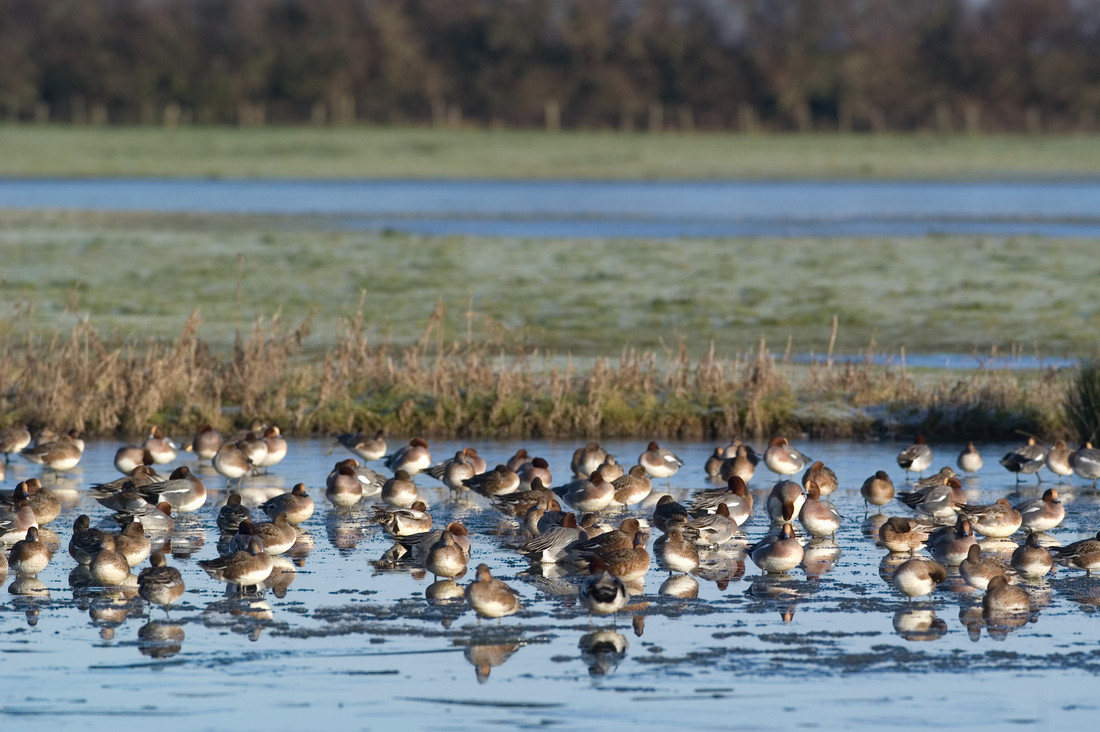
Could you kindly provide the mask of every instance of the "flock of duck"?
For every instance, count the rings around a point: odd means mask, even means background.
[[[535,566],[566,578],[590,615],[612,615],[629,609],[632,596],[644,595],[643,578],[655,562],[670,573],[660,593],[692,595],[692,577],[715,551],[740,551],[767,575],[782,575],[808,562],[808,551],[831,542],[845,519],[827,497],[838,488],[837,474],[821,462],[811,460],[780,436],[761,453],[739,440],[715,450],[702,467],[713,483],[681,502],[659,485],[684,467],[678,456],[651,441],[632,466],[624,466],[594,441],[574,452],[568,481],[554,481],[548,461],[521,450],[491,470],[475,448],[467,447],[441,462],[433,462],[428,442],[418,437],[391,451],[382,432],[339,435],[334,443],[354,456],[336,462],[324,482],[324,498],[337,513],[372,503],[368,516],[394,543],[377,564],[381,567],[410,567],[436,577],[426,594],[433,600],[465,600],[480,618],[502,618],[521,610],[520,595],[481,562],[465,587],[457,584],[471,561],[471,541],[484,541],[459,520],[438,528],[415,477],[422,474],[440,482],[455,496],[477,496],[515,526],[507,545]],[[1048,534],[1066,517],[1056,489],[1013,505],[1004,497],[989,505],[970,505],[959,476],[982,469],[982,458],[971,443],[957,456],[958,473],[949,467],[923,478],[933,464],[933,450],[920,437],[896,456],[900,469],[918,476],[907,491],[897,490],[886,470],[877,470],[859,488],[865,504],[881,508],[897,500],[906,515],[880,516],[864,528],[887,552],[884,577],[906,598],[927,596],[952,575],[983,593],[982,610],[988,622],[1011,624],[1031,613],[1034,594],[1055,563],[1091,572],[1100,568],[1100,536],[1061,546]],[[167,610],[185,595],[184,579],[160,548],[180,515],[199,511],[209,498],[204,481],[184,464],[165,474],[157,470],[178,460],[182,451],[155,426],[142,444],[119,447],[113,462],[123,477],[91,486],[92,496],[112,513],[122,529],[116,533],[95,528],[86,514],[75,519],[67,546],[77,572],[91,586],[129,588],[150,604]],[[289,448],[277,427],[254,424],[250,431],[225,436],[204,424],[184,449],[225,478],[229,489],[217,514],[218,556],[197,562],[210,578],[243,593],[271,585],[282,555],[300,542],[302,525],[317,509],[305,482],[260,502],[239,490],[244,477],[279,465]],[[44,474],[21,481],[0,498],[0,538],[10,550],[0,555],[0,574],[16,573],[12,593],[36,593],[36,576],[53,560],[62,540],[42,537],[62,509]],[[18,425],[0,431],[0,481],[13,454],[60,473],[79,464],[84,446],[78,432],[36,434]],[[1019,477],[1047,469],[1062,479],[1075,474],[1095,483],[1100,476],[1100,451],[1087,444],[1072,452],[1061,440],[1048,450],[1033,440],[1002,457],[1001,464]],[[761,463],[779,478],[766,493],[748,490]],[[763,538],[750,544],[742,527],[763,515],[772,527]],[[650,546],[650,531],[662,534]],[[1022,532],[1022,544],[1009,540]]]

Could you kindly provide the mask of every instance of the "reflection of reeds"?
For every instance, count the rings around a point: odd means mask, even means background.
[[[310,322],[289,329],[278,316],[255,322],[250,333],[239,335],[230,354],[218,355],[199,336],[199,317],[193,314],[173,342],[119,343],[103,336],[86,320],[67,334],[16,333],[9,323],[0,325],[0,420],[80,427],[90,434],[138,434],[156,422],[187,431],[207,420],[225,429],[257,416],[282,425],[289,433],[307,434],[380,427],[395,434],[520,437],[606,436],[708,438],[804,431],[826,438],[921,430],[942,439],[1009,437],[1017,428],[1041,434],[1065,432],[1063,375],[1052,370],[1036,374],[999,369],[918,377],[904,368],[847,363],[798,366],[778,362],[763,342],[750,354],[724,359],[712,351],[693,362],[682,344],[662,355],[625,350],[617,359],[598,358],[590,367],[578,368],[572,361],[509,345],[500,333],[450,342],[443,337],[441,308],[437,307],[419,341],[408,347],[370,344],[363,309],[341,324],[335,344],[321,359],[307,360],[301,353]]]

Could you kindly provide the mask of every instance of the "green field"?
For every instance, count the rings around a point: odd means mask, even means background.
[[[28,320],[8,319],[7,328],[52,327],[87,315],[98,328],[140,339],[150,335],[174,337],[192,310],[202,310],[202,335],[216,346],[229,346],[237,327],[277,313],[293,324],[313,314],[313,332],[306,349],[321,349],[335,342],[337,321],[354,313],[362,297],[371,342],[411,343],[419,338],[438,300],[446,307],[444,338],[464,340],[469,329],[475,339],[578,356],[616,355],[625,347],[662,351],[684,340],[692,357],[707,352],[712,342],[720,354],[731,356],[755,348],[763,338],[773,351],[825,352],[834,314],[839,322],[835,351],[854,354],[873,342],[879,352],[1011,353],[1067,356],[1095,354],[1100,330],[1100,300],[1094,296],[1100,272],[1096,241],[987,237],[837,239],[533,240],[324,230],[317,219],[67,213],[0,213],[0,241],[4,262],[0,293],[5,317],[30,304],[35,310]]]
[[[355,127],[349,128],[270,127],[266,128],[199,128],[24,126],[0,125],[0,176],[156,176],[297,178],[526,178],[583,179],[843,178],[1043,177],[1092,176],[1100,174],[1100,136],[1074,135],[795,135],[747,135],[712,133],[559,132]]]

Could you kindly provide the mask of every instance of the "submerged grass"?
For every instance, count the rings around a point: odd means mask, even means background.
[[[303,127],[234,128],[228,127],[90,127],[0,124],[0,176],[139,176],[269,178],[488,178],[601,179],[830,178],[1063,177],[1100,174],[1100,137],[1093,135],[778,134],[672,133],[569,131],[550,133],[541,131],[370,127],[317,128]]]
[[[66,333],[33,331],[16,335],[8,323],[0,335],[0,420],[77,427],[93,435],[138,435],[156,422],[184,432],[207,420],[223,430],[260,418],[279,424],[290,434],[319,434],[381,427],[392,433],[460,437],[538,438],[591,436],[706,438],[804,433],[822,437],[855,437],[920,430],[940,439],[1007,438],[1018,429],[1041,434],[1064,434],[1068,429],[1061,407],[1068,374],[1051,369],[1036,373],[1003,370],[940,374],[923,378],[902,368],[859,364],[796,366],[781,362],[762,342],[752,354],[723,359],[713,352],[693,360],[683,346],[667,354],[626,350],[616,359],[596,359],[590,368],[580,368],[546,353],[516,349],[491,336],[458,341],[442,338],[442,309],[437,308],[417,342],[408,346],[374,345],[368,339],[369,321],[361,308],[341,324],[336,341],[319,360],[300,357],[311,323],[288,326],[279,316],[255,322],[251,331],[240,335],[229,353],[220,355],[199,336],[200,318],[193,314],[175,339],[123,344],[99,333],[92,322],[83,320]]]

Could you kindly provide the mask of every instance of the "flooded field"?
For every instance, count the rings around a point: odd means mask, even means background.
[[[833,544],[814,545],[805,563],[785,577],[767,579],[743,553],[744,541],[709,556],[696,574],[672,576],[652,563],[642,591],[617,618],[591,619],[575,597],[577,577],[540,574],[509,547],[517,542],[517,522],[502,518],[478,495],[454,499],[428,475],[415,478],[438,527],[459,518],[472,530],[471,570],[457,585],[471,582],[474,566],[483,561],[522,595],[523,610],[501,621],[479,620],[463,600],[426,599],[454,589],[408,568],[384,569],[375,564],[392,544],[362,510],[336,510],[322,499],[325,476],[343,449],[329,456],[327,441],[292,441],[289,456],[267,475],[246,479],[242,495],[253,505],[302,481],[319,504],[273,588],[243,598],[208,577],[196,562],[218,556],[215,517],[225,494],[225,479],[203,471],[212,498],[198,513],[182,516],[171,539],[170,563],[182,572],[188,592],[170,612],[82,585],[66,548],[75,516],[86,512],[99,528],[113,528],[109,511],[93,501],[87,486],[118,476],[111,463],[117,443],[91,443],[76,473],[46,479],[64,500],[62,515],[50,525],[62,542],[32,595],[9,574],[0,603],[0,713],[8,726],[68,725],[103,729],[133,717],[158,717],[156,725],[199,729],[237,727],[287,729],[324,723],[346,728],[515,726],[576,728],[697,726],[758,728],[831,727],[856,723],[919,727],[1082,726],[1096,713],[1091,686],[1100,668],[1096,616],[1100,586],[1079,571],[1060,568],[1035,594],[1040,609],[1020,628],[988,628],[982,623],[979,594],[952,578],[927,601],[909,601],[884,580],[887,553],[865,534],[873,519],[866,515],[858,486],[877,469],[886,469],[899,487],[905,478],[893,459],[903,444],[797,442],[800,449],[836,470],[841,486],[831,497],[846,518]],[[965,484],[972,503],[1039,496],[1033,476],[1020,485],[996,463],[1009,445],[984,445],[985,468]],[[1079,486],[1060,486],[1068,517],[1051,535],[1062,544],[1096,534],[1097,493]],[[702,468],[713,444],[669,444],[687,465],[670,480],[653,483],[681,498],[710,486]],[[535,443],[523,446],[548,460],[557,484],[565,482],[574,443]],[[751,541],[768,531],[762,498],[775,479],[761,465],[752,484],[758,507],[744,530]],[[518,444],[477,443],[490,466],[511,456]],[[8,467],[5,490],[39,469],[17,459]],[[622,463],[633,463],[641,444],[604,442]],[[959,446],[935,446],[933,469],[954,463]],[[441,441],[431,445],[437,462],[462,446]],[[910,515],[896,500],[883,513]]]

